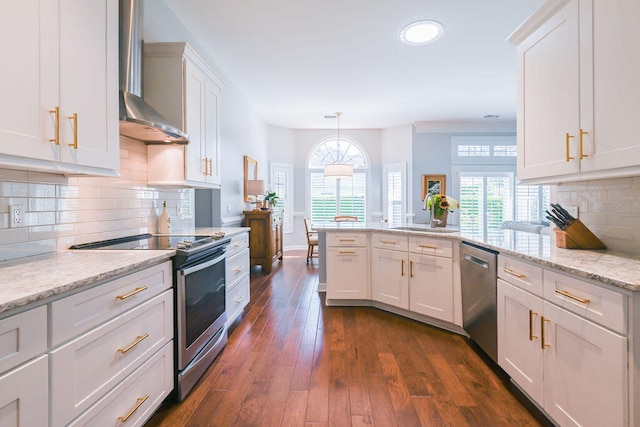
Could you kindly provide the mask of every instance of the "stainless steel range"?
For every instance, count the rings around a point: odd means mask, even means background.
[[[183,400],[225,345],[227,341],[226,321],[225,256],[226,248],[230,240],[221,234],[209,236],[159,235],[143,234],[134,236],[72,246],[71,249],[109,249],[132,250],[175,249],[177,254],[173,257],[174,287],[175,302],[174,306],[175,322],[176,388],[178,400]]]

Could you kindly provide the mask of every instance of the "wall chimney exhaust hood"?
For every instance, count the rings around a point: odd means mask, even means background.
[[[173,125],[151,106],[142,99],[142,41],[141,37],[142,25],[142,2],[138,0],[119,0],[120,16],[119,20],[120,28],[119,40],[120,46],[120,135],[151,144],[187,144],[189,140],[187,135],[177,127]]]

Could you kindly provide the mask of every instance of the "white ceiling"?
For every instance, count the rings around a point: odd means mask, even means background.
[[[268,123],[294,129],[333,128],[337,121],[324,119],[325,115],[342,111],[341,128],[383,128],[420,121],[483,120],[483,116],[497,114],[500,121],[513,121],[515,117],[516,91],[516,48],[505,41],[506,37],[542,4],[542,0],[272,0],[164,0],[207,50],[209,54]],[[408,46],[399,41],[399,33],[404,25],[423,19],[437,20],[445,26],[445,34],[436,43],[420,46]]]

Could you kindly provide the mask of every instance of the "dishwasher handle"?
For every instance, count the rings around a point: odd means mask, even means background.
[[[482,268],[489,269],[489,262],[469,254],[464,254],[464,259],[477,265],[481,266]]]

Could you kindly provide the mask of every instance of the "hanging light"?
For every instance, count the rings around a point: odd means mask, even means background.
[[[324,177],[334,177],[339,180],[340,178],[353,176],[353,165],[344,163],[344,159],[345,155],[343,153],[340,158],[336,159],[335,163],[329,164],[324,165]],[[337,147],[336,151],[340,156],[340,117],[342,113],[337,111],[336,115],[338,119],[337,135]]]

